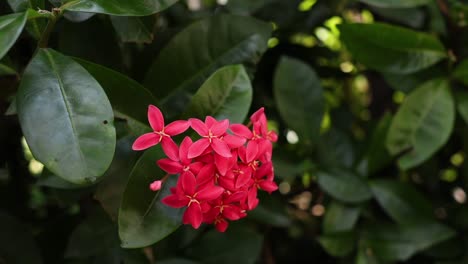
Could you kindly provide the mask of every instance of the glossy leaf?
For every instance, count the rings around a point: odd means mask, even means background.
[[[247,62],[255,63],[267,48],[267,43],[272,30],[271,26],[267,23],[248,17],[229,15],[218,15],[193,23],[173,38],[159,54],[146,76],[145,85],[155,94],[158,99],[163,98],[162,103],[163,109],[170,109],[173,115],[183,112],[189,103],[192,96],[207,78],[215,71],[222,66]]]
[[[412,73],[428,67],[447,57],[445,48],[438,39],[430,35],[401,27],[380,23],[374,23],[370,24],[344,24],[339,26],[341,33],[341,38],[344,43],[356,60],[373,69],[384,72],[399,73]]]
[[[326,207],[326,211],[323,222],[323,232],[326,234],[330,234],[349,231],[353,229],[359,217],[360,213],[360,208],[346,205],[340,203],[335,201],[333,201]]]
[[[389,8],[403,8],[420,6],[428,4],[431,0],[359,0],[359,1],[373,6]]]
[[[31,230],[17,219],[3,212],[0,212],[0,260],[5,263],[24,264],[36,263],[39,264],[43,263],[39,249],[35,243]]]
[[[153,14],[161,11],[169,7],[177,2],[177,0],[149,0],[143,2],[139,0],[128,0],[124,1],[114,0],[67,0],[63,7],[64,10],[81,12],[94,13],[100,13],[112,15],[123,16],[144,16]]]
[[[170,176],[160,191],[154,192],[149,189],[150,183],[163,177],[166,174],[155,165],[155,161],[165,156],[160,147],[153,147],[145,152],[135,165],[132,171],[126,188],[124,192],[119,213],[119,234],[121,241],[121,246],[125,248],[137,248],[147,246],[157,242],[176,230],[181,224],[181,220],[183,209],[174,209],[163,204],[161,200],[170,193],[169,188],[175,185],[177,176]]]
[[[360,177],[351,172],[344,169],[334,168],[333,170],[327,171],[320,171],[317,173],[318,179],[318,183],[323,190],[333,197],[341,201],[352,203],[357,203],[365,201],[371,198],[372,194],[368,186],[364,180]]]
[[[93,182],[104,173],[111,163],[115,148],[116,138],[111,105],[98,82],[82,67],[71,59],[53,50],[47,49],[40,49],[25,71],[16,99],[19,119],[25,137],[35,158],[45,165],[52,173],[66,180],[76,184],[81,184]]]
[[[14,69],[4,64],[0,63],[0,76],[3,76],[16,75],[17,73]]]
[[[252,87],[247,73],[242,65],[236,65],[234,66],[227,66],[218,70],[204,83],[193,97],[190,105],[188,108],[186,116],[197,117],[202,119],[207,116],[212,116],[218,119],[229,119],[231,123],[243,123],[249,111],[252,100]]]
[[[141,18],[137,17],[129,17],[115,16],[111,16],[111,21],[117,34],[122,42],[145,43],[151,43],[153,39],[153,34],[150,29],[144,24]]]
[[[354,147],[350,137],[342,131],[335,128],[331,128],[326,134],[322,135],[318,143],[317,150],[319,154],[318,160],[322,164],[326,164],[333,167],[337,165],[349,168],[354,164],[356,157]]]
[[[344,257],[350,254],[353,250],[355,246],[356,240],[356,235],[352,232],[347,232],[343,233],[338,233],[321,236],[317,239],[326,252],[332,256],[337,257]]]
[[[91,62],[76,58],[73,59],[81,64],[99,83],[103,88],[106,93],[113,108],[123,114],[144,124],[147,124],[147,113],[148,105],[152,104],[156,104],[156,100],[148,90],[137,82],[118,72],[100,65]]]
[[[370,182],[370,185],[372,192],[377,201],[380,205],[397,223],[404,224],[413,224],[423,222],[427,219],[433,219],[431,203],[426,199],[410,185],[393,180],[375,180]]]
[[[444,145],[450,136],[453,128],[455,117],[455,104],[451,94],[450,87],[448,81],[443,79],[436,79],[425,83],[419,87],[407,97],[396,114],[390,127],[386,141],[387,148],[393,156],[400,155],[398,162],[399,167],[404,170],[417,166],[429,158],[440,148]]]
[[[27,13],[17,13],[1,16],[0,17],[0,59],[4,57],[5,55],[14,44],[20,35],[26,23],[27,19]]]
[[[453,230],[436,222],[430,222],[423,224],[418,224],[406,226],[399,226],[383,225],[367,227],[363,235],[365,243],[377,258],[383,261],[405,261],[417,253],[429,248],[434,245],[452,238],[455,234]]]
[[[29,33],[31,33],[38,40],[46,25],[46,20],[31,19],[35,16],[31,16],[31,12],[36,10],[45,9],[45,5],[44,0],[7,0],[10,6],[14,12],[23,12],[28,11],[30,20],[26,27]]]
[[[236,264],[240,263],[251,264],[257,263],[261,251],[263,238],[260,234],[245,225],[231,225],[224,234],[213,229],[204,234],[202,238],[190,248],[188,250],[187,254],[194,259],[206,264],[215,264],[219,263],[230,264]]]
[[[282,118],[289,128],[295,131],[299,136],[299,140],[303,140],[306,142],[317,142],[319,136],[321,123],[324,113],[325,104],[323,94],[323,89],[320,84],[320,80],[314,70],[305,63],[293,58],[283,57],[280,61],[275,73],[274,80],[274,95],[277,106]]]
[[[466,59],[462,61],[461,62],[455,69],[453,73],[453,77],[457,80],[464,84],[468,86],[468,59]]]

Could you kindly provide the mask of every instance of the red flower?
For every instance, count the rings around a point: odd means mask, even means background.
[[[188,159],[188,148],[192,145],[192,141],[189,137],[185,137],[178,149],[178,155],[174,157],[170,158],[162,159],[157,161],[158,166],[165,171],[170,174],[181,174],[189,172],[189,171],[194,174],[198,174],[201,168],[204,166],[202,162],[193,162],[192,164],[192,159]]]
[[[173,136],[180,134],[184,132],[190,127],[190,122],[181,120],[175,121],[166,126],[165,127],[164,118],[160,110],[154,105],[150,105],[148,109],[148,119],[151,127],[154,131],[150,133],[147,133],[137,138],[132,147],[133,150],[143,150],[161,143],[164,151],[168,157],[173,158],[177,158],[177,146],[171,138]]]

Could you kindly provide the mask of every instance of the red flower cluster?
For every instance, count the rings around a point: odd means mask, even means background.
[[[249,127],[241,124],[230,124],[228,119],[219,121],[209,116],[203,121],[194,118],[176,121],[165,126],[163,115],[157,107],[150,105],[148,111],[149,123],[154,131],[140,136],[133,144],[133,150],[143,150],[160,143],[167,157],[157,161],[158,166],[169,174],[180,174],[176,187],[171,188],[171,194],[162,200],[164,204],[176,208],[188,207],[183,216],[183,224],[190,224],[196,229],[203,223],[213,223],[219,232],[224,232],[228,226],[228,220],[233,221],[245,217],[247,211],[253,210],[258,204],[257,189],[271,193],[278,188],[274,180],[274,174],[272,160],[272,142],[276,142],[277,136],[275,132],[268,130],[266,116],[262,107],[250,117]],[[189,137],[185,137],[178,147],[171,137],[184,132],[190,127],[202,137],[195,142]],[[155,191],[159,190],[165,179],[154,181],[150,186],[151,190]]]

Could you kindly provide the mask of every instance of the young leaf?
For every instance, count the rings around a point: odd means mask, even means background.
[[[428,67],[447,57],[446,50],[440,41],[434,37],[425,33],[418,32],[401,27],[380,23],[364,24],[360,23],[358,24],[344,24],[339,26],[341,33],[341,39],[354,57],[360,62],[371,68],[384,72],[399,73],[412,73]]]
[[[329,171],[321,171],[317,173],[318,179],[318,183],[322,189],[333,197],[341,201],[352,203],[357,203],[362,202],[368,200],[373,196],[366,182],[360,177],[344,169],[335,168]]]
[[[283,57],[280,61],[275,73],[274,82],[274,94],[277,105],[282,118],[287,125],[299,135],[299,139],[308,142],[317,142],[319,136],[321,123],[324,113],[325,104],[323,94],[323,89],[320,84],[320,80],[314,70],[306,64],[296,59],[287,57]]]
[[[393,180],[375,180],[370,182],[370,186],[373,194],[380,206],[399,224],[412,224],[422,222],[433,218],[431,205],[429,201],[425,199],[422,195],[409,185]]]
[[[144,83],[158,98],[162,98],[162,108],[171,110],[172,116],[184,111],[189,103],[192,96],[207,78],[215,71],[222,66],[247,62],[256,62],[260,56],[267,48],[267,42],[273,28],[267,23],[248,17],[229,15],[217,15],[207,19],[196,22],[189,26],[173,38],[160,53],[148,72]]]
[[[63,9],[69,11],[73,11],[91,13],[98,13],[121,16],[145,16],[153,14],[161,11],[169,7],[177,2],[177,0],[147,0],[143,2],[140,0],[127,0],[123,1],[117,0],[66,0],[67,3],[63,5]]]
[[[172,175],[167,180],[160,191],[154,192],[149,189],[150,183],[163,177],[165,173],[157,167],[154,161],[166,157],[160,147],[153,147],[145,152],[135,165],[132,171],[126,188],[124,192],[118,218],[119,230],[119,234],[122,248],[138,248],[150,245],[159,241],[177,229],[181,225],[182,211],[184,210],[171,208],[163,204],[161,200],[165,197],[170,194],[169,188],[175,185],[176,180],[176,176]]]
[[[224,67],[218,70],[204,83],[193,97],[190,106],[188,107],[187,114],[193,117],[203,118],[209,115],[219,119],[228,119],[233,123],[242,123],[245,119],[249,111],[252,100],[252,88],[250,80],[242,64]]]
[[[41,162],[53,173],[72,183],[81,184],[93,182],[104,173],[111,163],[115,148],[116,140],[115,129],[113,125],[113,114],[111,106],[104,92],[98,82],[82,67],[71,59],[51,49],[40,49],[26,69],[24,73],[16,99],[19,120],[25,137],[35,158]]]
[[[18,13],[2,16],[0,16],[0,59],[4,57],[5,55],[14,44],[21,33],[26,23],[27,19],[27,12],[22,13]]]
[[[422,163],[432,155],[447,142],[453,128],[455,117],[455,104],[451,94],[449,83],[446,79],[434,79],[423,84],[410,94],[405,100],[393,119],[387,137],[386,142],[387,148],[392,156],[403,155],[398,159],[398,164],[401,169],[406,170],[414,167]]]

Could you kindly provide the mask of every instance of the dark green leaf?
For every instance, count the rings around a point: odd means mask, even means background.
[[[190,105],[185,116],[203,118],[206,116],[212,116],[218,119],[229,119],[231,123],[242,123],[245,119],[249,111],[252,100],[252,87],[247,73],[242,65],[225,66],[218,70],[210,76],[193,97]]]
[[[272,195],[263,193],[259,193],[259,200],[261,201],[256,208],[252,211],[248,213],[248,217],[256,220],[264,224],[273,226],[278,227],[286,227],[291,225],[291,221],[288,216],[286,209],[286,204],[279,199]]]
[[[379,204],[397,223],[404,224],[410,224],[419,223],[433,218],[431,203],[426,199],[410,185],[393,180],[375,180],[370,182],[370,186],[373,194]]]
[[[25,71],[16,99],[19,119],[25,137],[35,158],[41,162],[53,173],[68,181],[78,184],[93,182],[104,173],[111,163],[115,148],[116,140],[115,129],[113,125],[113,115],[111,106],[104,92],[98,82],[82,67],[71,59],[55,51],[48,49],[40,49]]]
[[[120,73],[100,65],[89,62],[75,57],[74,60],[81,64],[100,84],[106,93],[111,103],[112,107],[121,113],[144,124],[147,124],[147,109],[150,104],[156,104],[156,100],[149,91],[137,82]]]
[[[398,166],[404,170],[417,166],[426,160],[445,144],[449,137],[453,128],[455,117],[455,108],[448,81],[443,79],[436,79],[425,83],[419,87],[407,97],[394,117],[387,136],[386,145],[391,155],[402,155],[398,161]]]
[[[17,73],[14,69],[4,64],[0,63],[0,76],[16,75]]]
[[[36,184],[40,186],[44,186],[53,188],[62,189],[76,189],[84,187],[81,185],[74,184],[59,177],[55,175],[51,172],[45,168],[42,173]]]
[[[267,48],[267,42],[270,36],[272,29],[269,24],[249,17],[245,17],[229,15],[218,15],[194,23],[174,37],[161,52],[147,74],[145,84],[155,95],[158,99],[163,98],[162,105],[163,109],[170,109],[172,114],[182,113],[186,108],[192,96],[205,80],[215,71],[222,66],[247,62],[257,62],[260,56]]]
[[[298,134],[300,140],[312,142],[317,142],[319,136],[321,123],[324,113],[324,108],[325,104],[323,94],[323,90],[320,84],[320,80],[314,70],[306,64],[296,59],[287,57],[283,57],[280,61],[275,73],[274,82],[274,95],[277,106],[282,118],[288,126]]]
[[[428,67],[447,57],[445,49],[441,42],[433,36],[404,28],[382,23],[375,23],[371,24],[344,24],[339,26],[341,33],[341,38],[353,56],[360,62],[371,68],[384,72],[399,73],[412,73]]]
[[[230,1],[227,3],[226,8],[230,11],[235,14],[246,15],[255,13],[258,10],[267,5],[276,1],[278,0],[258,0],[254,1],[250,0],[236,0],[234,1]]]
[[[64,10],[73,11],[92,13],[99,13],[122,16],[144,16],[153,14],[161,11],[169,7],[178,1],[176,0],[149,0],[145,1],[137,0],[128,0],[124,1],[114,0],[67,0],[63,7]]]
[[[424,5],[428,4],[431,0],[358,0],[361,2],[371,5],[381,7],[397,8],[400,7],[412,7]]]
[[[177,176],[170,176],[160,191],[154,192],[149,189],[150,182],[161,178],[166,174],[155,165],[155,161],[165,157],[164,153],[159,146],[148,149],[138,161],[131,173],[129,181],[123,195],[122,201],[119,213],[119,233],[122,247],[127,248],[137,248],[147,246],[157,242],[176,230],[181,224],[182,209],[175,209],[162,204],[161,200],[170,193],[169,188],[175,185]]]
[[[466,123],[468,124],[468,92],[464,91],[459,91],[456,93],[456,97],[457,109],[459,113],[465,122]]]
[[[143,22],[141,18],[137,17],[129,17],[115,16],[111,16],[111,21],[117,34],[122,42],[145,43],[151,43],[153,40],[153,34],[150,27],[149,29]]]
[[[352,232],[346,232],[342,233],[338,233],[321,236],[318,239],[319,242],[328,254],[335,257],[344,257],[350,254],[353,250],[355,248],[356,238],[355,234]]]
[[[28,12],[46,8],[45,7],[44,0],[7,0],[10,6],[14,12],[23,12],[28,11]],[[32,19],[31,15],[29,15],[30,20],[26,27],[29,33],[30,32],[37,40],[45,28],[46,24],[47,23],[43,20]]]
[[[198,241],[192,247],[188,249],[188,255],[205,264],[216,264],[220,263],[227,264],[236,264],[240,263],[247,264],[252,264],[257,263],[262,246],[263,237],[258,233],[244,225],[239,224],[235,225],[231,225],[224,234],[213,229],[209,231]]]
[[[409,74],[403,74],[387,73],[389,72],[382,73],[382,76],[389,85],[394,89],[402,92],[408,94],[427,81],[432,79],[446,76],[446,73],[441,70],[440,68],[436,67],[429,67],[431,68],[424,69],[415,73]]]
[[[425,10],[419,7],[407,8],[390,8],[372,7],[371,11],[384,18],[388,21],[394,22],[398,24],[402,24],[414,28],[420,28],[424,25],[426,16],[425,15]]]
[[[38,248],[33,239],[31,230],[16,219],[6,213],[0,212],[0,263],[25,264],[35,263],[40,264],[43,262]]]
[[[0,16],[0,59],[4,57],[5,55],[14,44],[20,35],[26,23],[27,19],[27,12],[23,13],[19,13],[11,14],[3,16]]]
[[[323,233],[328,234],[349,231],[353,229],[359,217],[360,213],[360,209],[357,207],[348,206],[335,201],[333,201],[326,207],[326,211],[323,222]]]
[[[427,223],[407,226],[397,226],[383,225],[367,227],[364,234],[365,243],[370,249],[373,254],[379,259],[385,261],[405,261],[415,254],[424,250],[434,245],[452,238],[455,234],[453,230],[436,222],[425,222]]]
[[[456,67],[453,73],[453,78],[463,83],[463,84],[468,86],[468,59],[465,59]]]
[[[325,135],[322,135],[320,140],[318,143],[318,148],[319,158],[320,163],[324,165],[335,166],[338,164],[343,167],[350,168],[354,163],[356,157],[353,144],[349,135],[340,130],[335,128],[331,128]]]
[[[318,183],[323,190],[333,197],[341,201],[352,203],[357,203],[365,201],[371,198],[372,194],[366,182],[360,177],[351,172],[344,169],[338,168],[334,168],[328,171],[320,171],[317,173],[318,179]]]

